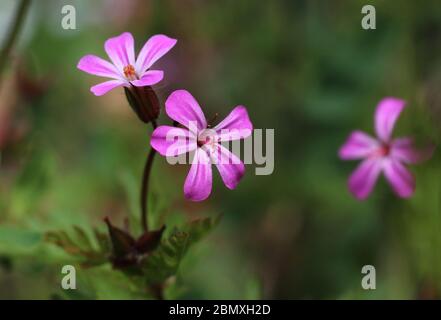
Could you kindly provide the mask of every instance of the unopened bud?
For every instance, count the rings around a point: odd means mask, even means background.
[[[150,86],[140,87],[131,86],[130,88],[124,88],[127,99],[130,105],[133,110],[137,115],[139,119],[145,123],[149,122],[156,119],[159,115],[160,109],[159,101],[155,92]]]

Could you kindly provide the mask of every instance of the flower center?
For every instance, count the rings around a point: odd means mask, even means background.
[[[198,146],[199,147],[203,147],[201,146],[208,145],[212,146],[216,143],[215,132],[215,131],[211,129],[204,129],[198,136],[197,142]]]
[[[134,66],[130,65],[125,66],[123,69],[124,76],[130,81],[138,79],[137,78],[137,77]]]
[[[372,155],[375,157],[384,157],[389,155],[390,151],[390,146],[386,144],[384,144],[379,147],[379,148],[374,151]]]

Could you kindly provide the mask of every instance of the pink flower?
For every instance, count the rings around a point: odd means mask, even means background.
[[[408,137],[398,138],[392,139],[392,132],[396,121],[405,106],[405,101],[395,98],[384,98],[378,105],[375,114],[375,129],[377,137],[376,139],[361,131],[353,131],[339,151],[340,158],[344,160],[351,160],[364,159],[350,177],[348,183],[349,189],[354,196],[361,200],[367,198],[372,190],[381,172],[382,172],[394,191],[399,197],[406,198],[410,197],[414,193],[415,187],[415,180],[412,174],[408,170],[405,165],[417,163],[429,158],[433,150],[433,148],[424,152],[419,151],[414,147],[413,140]]]
[[[184,185],[184,194],[186,198],[195,201],[202,201],[210,195],[212,187],[212,163],[216,166],[226,187],[234,190],[244,174],[245,167],[241,160],[219,142],[243,139],[251,135],[253,127],[245,106],[236,106],[226,118],[213,128],[208,125],[205,117],[198,103],[190,93],[184,90],[176,90],[168,98],[165,105],[167,115],[184,127],[161,126],[155,129],[151,138],[151,146],[163,156],[171,157],[194,151],[193,161]]]
[[[126,32],[116,37],[108,39],[105,43],[104,48],[112,63],[102,59],[94,55],[87,55],[81,58],[77,66],[81,70],[90,74],[112,79],[91,87],[91,91],[97,96],[101,96],[114,88],[121,86],[129,87],[132,85],[137,87],[150,86],[160,82],[163,78],[163,71],[159,70],[149,70],[154,63],[164,55],[176,44],[177,40],[168,37],[164,35],[154,35],[145,43],[135,61],[134,41],[133,37],[130,33]]]

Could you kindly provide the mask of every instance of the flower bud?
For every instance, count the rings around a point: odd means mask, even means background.
[[[141,236],[136,239],[126,231],[112,225],[109,218],[107,216],[104,220],[107,225],[109,234],[110,241],[112,245],[112,253],[110,259],[114,268],[121,269],[138,265],[142,259],[143,259],[156,249],[160,243],[162,235],[166,227],[164,226],[157,230],[149,231],[144,232]]]
[[[158,118],[160,109],[159,101],[155,92],[150,86],[140,87],[131,86],[130,88],[124,88],[127,99],[131,107],[138,117],[142,122],[147,123]]]

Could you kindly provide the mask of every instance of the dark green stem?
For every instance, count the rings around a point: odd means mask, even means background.
[[[30,4],[30,0],[21,0],[18,7],[14,18],[11,25],[4,44],[0,52],[0,74],[1,74],[15,42],[20,32],[22,26],[25,20],[25,17],[28,10]]]
[[[150,175],[152,167],[153,162],[156,152],[152,147],[149,153],[145,164],[142,182],[141,191],[141,198],[140,196],[141,204],[141,222],[144,232],[147,232],[149,230],[148,221],[148,210],[147,206],[148,202],[148,190]],[[153,130],[158,126],[154,119],[152,122]]]

